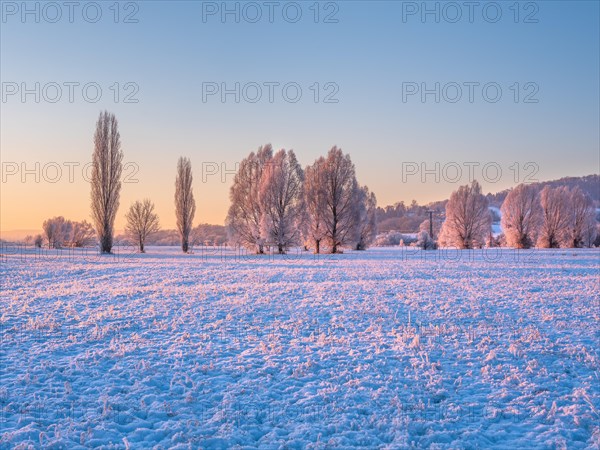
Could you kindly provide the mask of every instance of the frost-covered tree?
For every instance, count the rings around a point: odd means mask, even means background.
[[[71,246],[76,247],[84,247],[94,243],[95,233],[93,225],[84,220],[80,222],[73,222],[72,226],[72,230],[70,242]]]
[[[55,244],[56,228],[53,222],[54,219],[46,219],[42,225],[42,229],[44,232],[44,237],[46,240],[47,245],[48,243],[48,248],[52,248]]]
[[[572,219],[572,215],[569,204],[571,197],[570,193],[567,187],[561,186],[553,188],[545,185],[540,194],[540,202],[542,210],[542,216],[537,245],[542,248],[553,248],[566,247],[570,245],[570,231]]]
[[[120,135],[118,129],[118,123],[114,115],[106,112],[101,113],[97,122],[94,140],[94,150],[92,160],[91,193],[91,200],[92,214],[102,253],[110,253],[113,245],[114,223],[119,205],[119,199],[121,187],[121,180],[123,153],[121,149]]]
[[[34,241],[34,246],[38,248],[41,248],[43,244],[43,238],[41,234],[39,234],[35,236]]]
[[[417,236],[417,240],[415,244],[416,246],[421,248],[425,250],[430,250],[435,249],[435,242],[430,236],[428,231],[422,230],[418,232]]]
[[[406,238],[406,236],[401,233],[397,231],[389,231],[378,235],[374,243],[375,246],[383,247],[388,246],[394,246],[403,245]]]
[[[231,203],[226,220],[230,240],[237,245],[241,245],[249,249],[253,249],[258,254],[264,254],[265,236],[262,232],[262,207],[260,197],[261,182],[264,171],[270,163],[273,156],[272,146],[268,144],[259,148],[256,153],[252,153],[240,163],[230,191],[230,197]]]
[[[268,164],[268,170],[263,170],[260,183],[259,196],[261,208],[261,234],[269,244],[276,246],[279,254],[285,253],[290,246],[300,244],[304,208],[303,201],[303,185],[304,175],[301,167],[297,160],[293,150],[286,151],[282,149],[275,154]]]
[[[64,217],[60,216],[43,221],[43,229],[49,248],[62,248],[63,246],[74,247],[82,247],[92,243],[96,234],[92,225],[86,221],[77,222],[64,219]]]
[[[344,155],[341,149],[334,146],[329,152],[325,160],[323,177],[325,201],[325,213],[323,219],[325,227],[325,241],[332,253],[336,253],[344,246],[356,241],[357,225],[357,207],[356,202],[358,186],[355,174],[355,169],[349,155]]]
[[[58,216],[44,221],[42,226],[48,247],[57,249],[61,248],[69,242],[72,226],[71,222],[67,221],[64,217]]]
[[[575,248],[590,247],[595,237],[592,235],[596,228],[596,211],[591,197],[577,186],[570,189],[570,196],[569,207],[571,214],[571,219],[569,240],[568,245]]]
[[[369,191],[368,186],[363,186],[356,190],[357,196],[356,204],[357,218],[357,230],[356,234],[358,239],[355,248],[357,250],[365,250],[375,241],[377,234],[377,218],[376,214],[377,210],[377,201],[374,193]]]
[[[195,214],[196,207],[192,187],[193,178],[190,158],[180,157],[177,166],[177,172],[175,184],[175,207],[177,227],[180,236],[182,252],[187,253],[189,250],[189,239],[192,228],[193,219]]]
[[[227,244],[227,232],[225,226],[203,223],[205,224],[199,224],[193,229],[191,234],[193,245],[214,246],[219,246]]]
[[[138,244],[140,253],[145,253],[144,245],[148,236],[159,231],[160,228],[158,215],[154,211],[155,206],[149,199],[145,199],[142,201],[135,201],[130,207],[126,215],[127,224],[125,230],[127,235]]]
[[[57,236],[61,229],[56,226],[56,222],[58,218],[51,218],[53,219],[48,219],[43,222],[42,227],[44,234],[45,239],[49,248],[54,248],[57,244]],[[60,219],[65,220],[61,216]]]
[[[526,249],[531,247],[535,244],[542,217],[542,209],[540,203],[540,197],[538,191],[535,186],[526,184],[520,184],[509,192],[504,201],[501,208],[502,215],[501,220],[501,224],[507,244],[512,247],[520,249]]]
[[[483,246],[486,241],[489,237],[491,232],[491,215],[488,209],[488,199],[482,194],[481,187],[475,179],[471,185],[462,186],[451,194],[450,198],[446,205],[446,219],[442,226],[440,233],[439,240],[441,245],[454,246],[460,249],[470,249]]]
[[[325,158],[320,157],[311,165],[306,167],[305,172],[304,193],[305,217],[303,231],[304,239],[307,247],[312,247],[317,255],[321,250],[321,243],[325,236],[325,225],[324,218],[326,209],[324,180],[325,176]]]

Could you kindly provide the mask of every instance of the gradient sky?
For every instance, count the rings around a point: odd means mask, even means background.
[[[207,2],[138,1],[137,23],[122,23],[123,15],[133,10],[122,2],[119,23],[114,23],[112,2],[102,2],[102,18],[96,23],[88,23],[77,8],[70,24],[67,6],[62,6],[63,17],[56,23],[48,23],[40,10],[40,23],[33,16],[5,15],[0,26],[0,74],[4,93],[11,83],[46,86],[50,83],[98,83],[104,92],[96,104],[84,100],[80,85],[71,104],[66,86],[57,104],[13,94],[1,100],[0,139],[3,174],[0,196],[0,230],[40,229],[44,218],[61,215],[74,220],[90,219],[89,186],[80,170],[91,158],[93,133],[99,112],[106,109],[117,114],[126,161],[137,165],[136,183],[124,183],[116,228],[123,229],[125,211],[133,200],[149,197],[155,202],[163,228],[174,228],[174,182],[177,157],[190,156],[194,168],[197,208],[195,223],[223,223],[229,205],[228,192],[233,177],[210,176],[203,182],[203,163],[225,164],[228,168],[262,144],[294,150],[304,166],[336,144],[352,156],[360,183],[366,184],[376,193],[380,206],[413,199],[424,202],[446,198],[452,190],[469,181],[466,170],[456,183],[436,182],[431,174],[424,184],[418,174],[403,180],[402,167],[407,161],[427,165],[470,162],[496,163],[504,170],[498,182],[486,182],[478,171],[474,172],[486,191],[495,192],[514,185],[513,163],[519,164],[523,180],[525,163],[533,162],[540,168],[534,178],[541,180],[599,173],[599,74],[599,2],[536,1],[536,23],[522,23],[533,7],[521,1],[518,24],[514,20],[513,2],[499,2],[503,16],[495,23],[486,22],[479,6],[470,24],[468,10],[461,1],[463,17],[456,24],[427,15],[425,24],[419,14],[402,18],[408,2],[378,1],[337,1],[336,23],[323,23],[323,16],[334,8],[322,1],[320,23],[314,23],[314,2],[300,2],[303,17],[295,24],[283,19],[281,10],[287,2],[277,4],[273,24],[268,20],[268,6],[258,1],[264,17],[255,24],[229,16],[224,24],[219,15],[202,18]],[[304,89],[298,103],[285,102],[278,87],[272,104],[265,89],[258,104],[211,96],[203,103],[202,82],[233,83],[296,82]],[[486,102],[479,87],[471,104],[464,87],[462,101],[436,103],[431,94],[423,104],[418,96],[402,99],[402,82],[433,83],[495,82],[502,87],[502,98],[496,103]],[[137,103],[115,102],[109,86],[130,82],[138,84]],[[336,82],[338,103],[314,102],[310,85]],[[6,173],[17,164],[33,169],[40,162],[40,181]],[[523,103],[524,85],[529,82],[538,85],[537,103]],[[62,178],[54,183],[49,182],[55,175],[51,162],[63,166]],[[520,82],[521,100],[515,104],[510,86]],[[65,163],[79,163],[71,183]],[[22,3],[1,2],[4,13]],[[52,18],[56,12],[48,9],[45,17]]]

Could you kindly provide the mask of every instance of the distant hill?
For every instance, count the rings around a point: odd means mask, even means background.
[[[600,202],[600,175],[587,175],[589,176],[577,177],[567,177],[555,180],[532,183],[532,185],[538,186],[540,190],[546,186],[555,187],[563,185],[567,186],[570,188],[577,186],[585,192],[588,193],[598,206]],[[494,194],[488,194],[487,196],[491,205],[500,207],[510,190],[511,189],[507,189]]]

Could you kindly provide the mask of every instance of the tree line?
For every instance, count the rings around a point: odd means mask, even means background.
[[[376,197],[366,186],[360,186],[357,182],[354,165],[349,156],[336,147],[303,170],[292,149],[275,151],[269,143],[252,152],[241,162],[230,191],[231,204],[225,221],[230,243],[260,254],[271,247],[281,254],[285,253],[293,246],[301,245],[318,253],[325,251],[338,254],[345,246],[364,251],[376,237]],[[114,224],[120,203],[120,196],[123,154],[117,120],[114,115],[106,112],[101,113],[96,124],[91,179],[91,207],[93,226],[86,222],[70,222],[59,216],[45,221],[43,229],[49,246],[57,248],[64,246],[82,246],[90,242],[94,230],[102,253],[111,253],[114,242]],[[189,252],[194,240],[193,225],[196,207],[192,186],[193,180],[191,161],[185,157],[180,157],[177,163],[174,198],[176,223],[183,252]],[[134,201],[126,214],[126,234],[143,252],[147,238],[160,230],[160,223],[153,203],[148,199]]]
[[[596,209],[590,195],[578,187],[556,186],[546,186],[541,190],[535,185],[521,184],[510,190],[501,207],[501,222],[504,242],[494,242],[491,229],[492,218],[487,197],[482,194],[481,187],[477,181],[473,181],[471,185],[462,186],[451,195],[445,210],[445,219],[440,229],[437,241],[438,245],[467,249],[504,244],[516,248],[523,249],[535,247],[542,248],[574,248],[591,247],[594,243],[597,233]],[[430,241],[426,231],[421,231],[419,238],[425,247],[432,247],[436,244]]]
[[[595,240],[597,233],[596,209],[590,195],[577,186],[570,188],[566,186],[560,186],[554,187],[546,186],[540,191],[534,186],[521,184],[509,192],[502,206],[502,224],[507,244],[517,248],[529,248],[535,246],[543,248],[556,248],[561,247],[574,248],[591,247]]]
[[[335,146],[328,152],[327,156],[321,157],[303,170],[298,162],[293,150],[280,150],[274,153],[271,145],[264,145],[241,161],[230,191],[231,203],[226,220],[231,242],[244,247],[259,254],[264,253],[266,246],[274,247],[277,253],[285,253],[290,247],[301,245],[318,253],[325,251],[338,254],[345,246],[364,251],[376,237],[376,197],[366,186],[360,186],[356,179],[355,168],[350,157]]]
[[[296,246],[319,253],[324,252],[337,253],[346,248],[364,250],[374,243],[377,234],[378,216],[398,214],[398,209],[419,216],[428,211],[414,202],[408,209],[402,203],[395,208],[378,209],[375,194],[359,184],[350,156],[334,146],[328,153],[302,169],[293,150],[282,149],[276,152],[267,143],[241,161],[230,190],[230,207],[225,221],[229,242],[261,255],[271,248],[281,254]],[[597,234],[596,210],[593,199],[579,187],[547,186],[540,190],[536,185],[522,184],[509,191],[501,205],[501,222],[504,233],[501,243],[491,235],[492,214],[489,207],[489,196],[483,195],[480,184],[474,181],[452,193],[445,206],[445,221],[421,222],[416,244],[426,249],[450,246],[465,249],[497,245],[506,245],[517,248],[591,247]],[[97,239],[102,253],[110,253],[113,247],[115,218],[119,207],[123,158],[118,123],[114,115],[104,111],[98,118],[95,131],[91,181],[91,215],[94,223],[69,221],[60,216],[47,220],[42,224],[48,246],[58,248],[65,246],[83,247]],[[177,227],[182,251],[187,253],[196,240],[193,225],[196,208],[192,187],[193,176],[190,158],[180,157],[176,168],[174,201]],[[160,230],[159,219],[151,200],[134,200],[126,214],[126,234],[143,253],[146,239]],[[42,238],[39,234],[34,243],[41,247]]]

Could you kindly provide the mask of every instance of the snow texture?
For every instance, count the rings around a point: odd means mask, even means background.
[[[287,448],[596,448],[600,445],[599,254],[597,250],[518,251],[502,249],[464,251],[379,248],[336,255],[243,255],[217,249],[194,249],[194,254],[184,256],[178,248],[149,247],[145,255],[84,256],[78,252],[52,251],[53,257],[26,252],[5,252],[0,266],[2,283],[0,325],[0,448],[227,448],[236,447]]]

